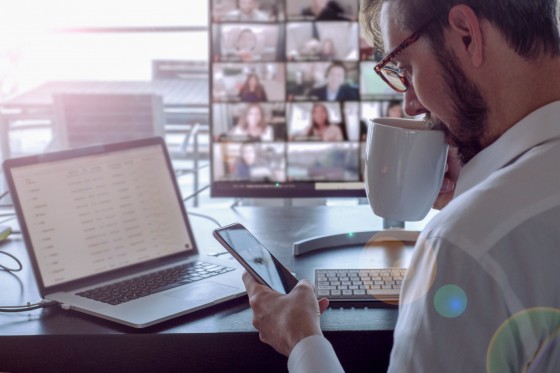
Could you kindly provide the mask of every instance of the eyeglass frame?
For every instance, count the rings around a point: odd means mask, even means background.
[[[380,76],[382,80],[386,83],[394,90],[399,93],[403,93],[407,91],[410,85],[408,79],[403,75],[405,74],[400,73],[399,69],[387,66],[386,65],[394,59],[400,53],[411,45],[418,41],[422,33],[429,24],[434,21],[438,17],[434,17],[420,27],[390,52],[378,63],[374,67],[374,71]],[[382,68],[383,69],[391,71],[397,75],[405,87],[405,89],[399,89],[392,84],[385,76],[382,72]]]

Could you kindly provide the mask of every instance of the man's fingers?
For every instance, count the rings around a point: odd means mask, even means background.
[[[325,312],[329,305],[329,300],[326,298],[321,298],[319,301],[319,305],[320,313],[322,314]]]
[[[297,283],[295,287],[309,287],[313,288],[313,286],[310,281],[306,279],[302,279]]]
[[[242,274],[242,279],[246,288],[248,293],[250,293],[254,292],[255,288],[260,285],[252,275],[246,271]]]

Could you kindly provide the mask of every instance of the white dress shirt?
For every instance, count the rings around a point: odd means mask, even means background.
[[[560,238],[560,101],[545,106],[528,115],[470,161],[461,171],[454,198],[424,229],[418,240],[401,291],[401,300],[389,372],[560,372]],[[300,348],[303,341],[294,348],[291,356],[307,369],[316,361],[327,359],[308,352],[313,348],[306,342],[304,352]],[[293,363],[289,372],[304,372]],[[311,360],[303,363],[302,353]],[[333,372],[340,368],[334,365]]]

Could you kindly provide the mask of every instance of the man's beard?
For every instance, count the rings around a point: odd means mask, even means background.
[[[441,72],[450,94],[452,104],[455,115],[454,122],[456,124],[451,127],[440,120],[428,114],[426,117],[427,122],[430,128],[443,130],[454,146],[456,146],[459,159],[463,165],[467,163],[485,147],[481,142],[488,130],[488,107],[475,83],[468,79],[459,65],[455,56],[449,51],[441,50],[436,52],[436,56],[442,68]]]

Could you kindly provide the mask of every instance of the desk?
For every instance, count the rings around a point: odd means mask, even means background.
[[[163,79],[148,81],[51,81],[43,84],[27,92],[1,103],[0,122],[0,144],[2,151],[2,159],[7,159],[10,155],[9,140],[8,136],[11,122],[17,120],[31,119],[52,120],[53,116],[52,111],[53,95],[61,93],[104,94],[117,94],[121,93],[134,94],[156,94],[162,97],[167,117],[176,118],[181,110],[202,110],[207,112],[209,103],[208,86],[208,79]]]
[[[252,314],[245,297],[213,308],[188,315],[142,330],[137,330],[71,311],[53,308],[16,314],[0,314],[0,371],[135,371],[244,372],[285,372],[287,359],[259,341],[258,334],[251,325]],[[371,213],[369,206],[263,207],[243,207],[232,209],[192,209],[193,212],[214,216],[222,225],[238,221],[244,224],[287,266],[299,277],[311,278],[314,267],[330,265],[352,265],[365,258],[363,248],[334,249],[294,258],[292,254],[292,242],[323,234],[382,229],[382,220]],[[393,308],[356,308],[352,309],[328,309],[322,317],[322,327],[326,336],[334,346],[347,372],[385,371],[392,345],[392,335],[398,312]],[[25,270],[14,275],[0,272],[0,305],[17,305],[37,301],[39,297],[21,239],[15,236],[2,244],[1,248],[22,258]],[[223,250],[210,234],[216,226],[209,220],[191,215],[191,220],[200,249],[204,253]],[[408,264],[412,248],[404,247],[370,253],[369,259],[378,265]],[[225,261],[232,259],[222,255]]]

